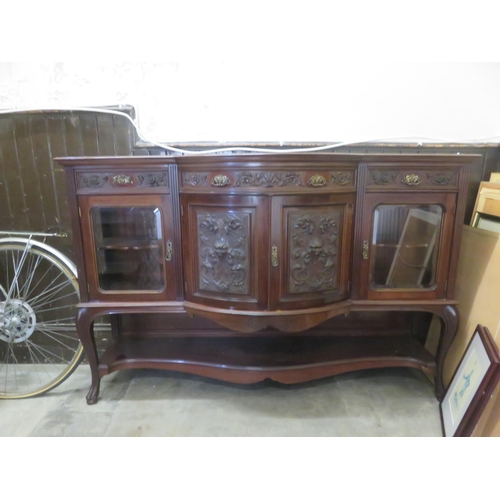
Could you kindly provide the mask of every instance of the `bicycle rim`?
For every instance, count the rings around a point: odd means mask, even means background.
[[[46,393],[64,381],[77,367],[83,356],[84,352],[76,332],[75,306],[79,301],[79,292],[76,271],[64,256],[59,257],[57,251],[52,251],[48,245],[15,238],[0,240],[0,399],[17,399],[30,397]]]

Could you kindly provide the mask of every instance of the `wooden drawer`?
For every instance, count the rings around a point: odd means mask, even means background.
[[[165,193],[169,193],[169,180],[168,169],[156,170],[132,171],[125,168],[121,169],[117,168],[116,170],[109,170],[105,172],[101,170],[95,171],[75,171],[75,183],[78,194],[103,193],[117,193],[124,194],[128,192],[151,191]]]
[[[392,191],[407,190],[457,190],[460,168],[431,169],[413,168],[409,167],[401,168],[393,168],[370,166],[367,172],[367,190],[372,191],[388,190]]]
[[[270,170],[255,169],[222,168],[209,170],[182,170],[180,176],[181,191],[186,192],[265,191],[269,190],[286,191],[303,191],[307,192],[322,191],[343,191],[354,190],[356,185],[356,171],[352,169],[326,169],[322,168],[312,169],[276,169]]]

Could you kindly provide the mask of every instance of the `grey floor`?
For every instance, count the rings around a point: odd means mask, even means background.
[[[63,384],[44,396],[23,400],[0,400],[0,436],[124,436],[324,436],[442,436],[439,409],[432,384],[420,371],[404,368],[363,371],[299,385],[287,386],[266,382],[250,386],[235,385],[193,376],[149,370],[139,370],[118,372],[104,378],[101,385],[101,397],[97,405],[87,406],[85,398],[90,378],[88,366],[83,365]]]

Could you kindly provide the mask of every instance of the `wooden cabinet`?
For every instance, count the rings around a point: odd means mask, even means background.
[[[67,158],[58,160],[65,167],[82,292],[77,324],[90,364],[93,379],[87,402],[97,402],[100,378],[114,370],[146,367],[185,371],[246,384],[268,378],[289,384],[355,370],[391,366],[412,366],[435,375],[437,398],[443,396],[442,367],[459,323],[454,300],[454,286],[465,203],[468,166],[480,160],[477,156],[423,155],[370,156],[325,154],[272,154],[160,157],[98,158]],[[92,325],[96,317],[113,313],[114,340],[102,357],[97,356]],[[440,346],[436,357],[424,349],[425,323],[418,314],[437,314],[442,322]]]

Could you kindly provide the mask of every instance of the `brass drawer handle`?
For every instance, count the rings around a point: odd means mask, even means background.
[[[368,240],[364,240],[363,243],[362,257],[364,260],[368,260],[369,256],[369,244]]]
[[[230,179],[225,175],[217,175],[212,179],[211,184],[216,187],[223,187],[230,184]]]
[[[165,256],[166,261],[171,261],[173,253],[173,245],[171,240],[168,240],[166,243],[166,258]]]
[[[113,177],[113,183],[116,184],[122,185],[133,184],[133,180],[132,177],[125,175],[117,175]]]
[[[414,174],[408,174],[403,178],[402,183],[403,183],[409,186],[415,186],[420,184],[422,182],[421,181],[418,175]]]
[[[271,263],[273,267],[278,267],[279,263],[278,256],[278,249],[276,245],[274,245],[272,246],[271,255]]]
[[[308,183],[311,186],[316,187],[320,187],[326,185],[327,182],[325,177],[321,175],[317,174],[315,174],[309,178]]]

